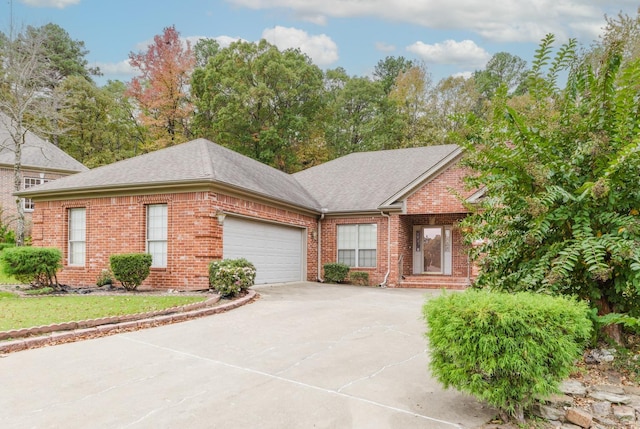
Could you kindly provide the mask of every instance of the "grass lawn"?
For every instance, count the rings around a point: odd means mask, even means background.
[[[134,295],[112,296],[52,296],[28,298],[23,298],[11,293],[0,291],[0,331],[25,328],[66,322],[153,311],[192,303],[205,300],[206,296],[152,296]]]

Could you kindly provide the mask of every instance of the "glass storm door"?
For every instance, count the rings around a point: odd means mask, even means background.
[[[432,226],[416,225],[413,229],[413,274],[440,274],[451,275],[452,271],[452,235],[451,226]]]

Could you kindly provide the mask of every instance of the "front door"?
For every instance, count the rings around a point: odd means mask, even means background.
[[[417,225],[413,229],[413,274],[440,274],[451,275],[452,271],[452,233],[451,226]]]

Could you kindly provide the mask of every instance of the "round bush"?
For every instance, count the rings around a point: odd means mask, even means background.
[[[255,280],[256,272],[255,266],[244,258],[238,259],[227,259],[219,261],[214,261],[209,264],[209,285],[223,297],[236,296],[253,285]]]
[[[503,417],[511,416],[523,421],[523,410],[530,406],[536,398],[545,397],[558,391],[559,383],[569,376],[576,360],[580,357],[585,343],[590,338],[591,324],[586,303],[563,297],[554,297],[526,292],[514,294],[469,290],[463,293],[449,294],[427,301],[422,310],[428,326],[427,336],[431,353],[430,368],[433,376],[446,387],[452,387],[471,394],[499,409]]]

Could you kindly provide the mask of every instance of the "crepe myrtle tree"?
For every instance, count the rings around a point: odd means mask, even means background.
[[[577,55],[577,44],[573,39],[553,52],[553,35],[548,35],[537,50],[528,82],[527,102],[511,108],[506,90],[499,91],[493,101],[494,113],[477,140],[468,146],[467,164],[476,172],[469,180],[471,185],[485,188],[485,197],[461,226],[469,243],[476,244],[471,254],[481,268],[475,285],[505,291],[533,291],[577,296],[588,301],[601,316],[612,312],[640,317],[640,164],[640,103],[640,58],[622,62],[626,39],[604,38],[605,42],[584,55]],[[621,341],[620,325],[610,325],[604,332],[617,341]],[[567,74],[566,86],[562,89],[557,85],[558,77],[564,70]]]

